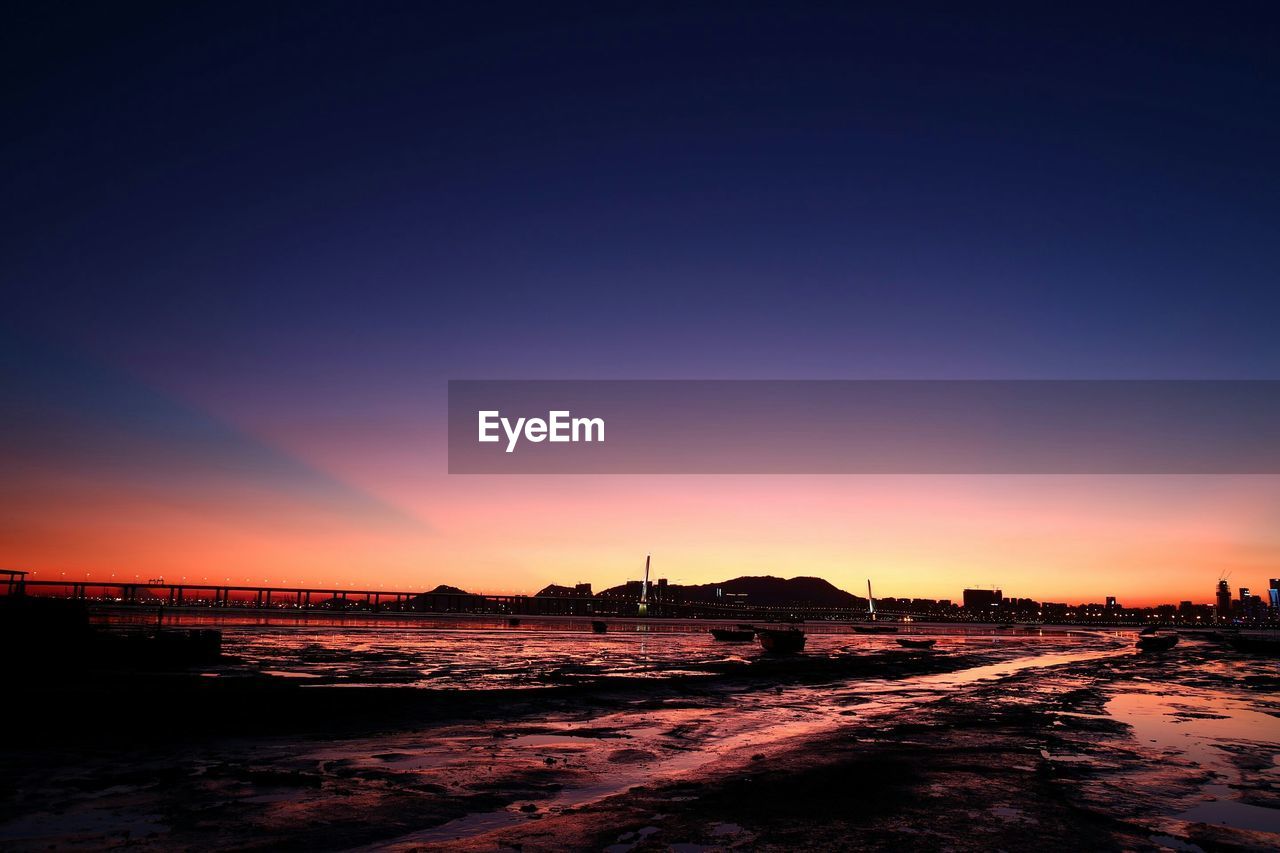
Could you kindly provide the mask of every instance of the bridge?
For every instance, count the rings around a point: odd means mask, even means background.
[[[350,589],[331,587],[286,587],[153,581],[79,580],[33,580],[25,573],[0,570],[0,581],[6,581],[6,594],[67,598],[95,605],[207,609],[237,608],[242,610],[413,613],[459,613],[521,616],[638,616],[638,601],[629,597],[504,595],[457,592],[427,592]],[[664,600],[649,598],[649,615],[658,618],[708,618],[734,620],[787,618],[844,621],[865,621],[868,615],[861,609],[800,606],[772,606],[730,602]],[[913,614],[877,609],[877,615],[895,619]]]
[[[484,596],[461,593],[430,593],[326,587],[281,587],[199,583],[132,582],[89,580],[32,580],[25,577],[9,577],[6,594],[68,598],[80,601],[130,605],[206,608],[232,607],[261,609],[336,610],[357,609],[403,611],[418,609],[459,610],[474,608],[480,599],[494,606],[508,606],[521,596]]]

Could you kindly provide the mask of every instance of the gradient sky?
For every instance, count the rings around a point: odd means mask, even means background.
[[[1,29],[5,113],[2,230],[0,564],[49,576],[138,575],[419,589],[445,583],[486,591],[532,591],[549,581],[611,584],[636,575],[649,548],[660,574],[693,583],[749,573],[818,574],[856,592],[870,575],[882,595],[952,597],[975,583],[1047,600],[1208,601],[1219,574],[1255,589],[1280,572],[1280,477],[451,477],[445,474],[445,381],[450,378],[1280,378],[1280,167],[1280,22],[1271,4],[1067,6],[892,3],[865,10],[826,4],[556,4],[223,4],[7,4]]]

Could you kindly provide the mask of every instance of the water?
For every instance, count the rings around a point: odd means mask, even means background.
[[[782,766],[802,743],[839,736],[845,726],[876,742],[895,725],[969,695],[984,703],[1040,703],[1063,719],[1119,719],[1130,728],[1081,729],[1077,741],[1044,742],[1040,760],[1059,768],[1096,760],[1102,808],[1132,805],[1158,844],[1177,847],[1187,840],[1186,823],[1205,822],[1256,832],[1278,832],[1275,809],[1260,804],[1270,778],[1280,785],[1280,719],[1268,693],[1246,687],[1243,679],[1268,672],[1262,665],[1190,641],[1166,658],[1134,655],[1131,632],[1003,631],[965,626],[913,625],[898,635],[859,635],[833,624],[808,625],[809,647],[799,661],[893,650],[907,660],[921,654],[970,666],[952,672],[911,675],[888,665],[877,677],[833,677],[826,681],[705,679],[662,690],[660,679],[762,657],[757,645],[714,643],[705,623],[611,622],[609,634],[593,635],[587,620],[531,619],[514,628],[499,619],[436,616],[403,618],[293,617],[196,613],[166,614],[166,623],[222,627],[226,652],[240,661],[212,669],[214,679],[261,670],[311,685],[409,685],[429,692],[518,687],[520,692],[492,697],[491,713],[434,719],[421,725],[323,737],[272,735],[171,752],[161,743],[148,755],[131,749],[128,762],[178,772],[164,784],[119,786],[117,758],[73,756],[77,775],[43,782],[45,802],[0,828],[0,844],[15,840],[67,846],[66,826],[81,827],[89,845],[143,828],[179,846],[192,837],[154,817],[210,809],[217,842],[231,848],[289,836],[314,825],[313,841],[355,847],[370,843],[369,825],[385,830],[376,849],[415,848],[524,824],[539,825],[638,786],[673,780],[714,780],[752,766]],[[599,703],[595,693],[562,692],[543,706],[533,687],[617,677],[637,679]],[[1027,802],[993,802],[990,815],[1001,824],[1023,824],[1038,806],[1031,791]],[[1094,703],[1058,711],[1049,698],[1085,687],[1094,689]],[[936,652],[902,651],[894,638],[913,634],[937,637]],[[751,828],[724,822],[725,844]],[[633,828],[616,849],[641,846],[640,831]],[[84,787],[81,779],[102,778],[102,791]],[[343,809],[335,810],[334,791],[342,791]],[[448,704],[449,697],[432,695],[429,704]]]
[[[703,672],[708,665],[756,659],[763,653],[755,643],[715,643],[706,632],[717,623],[615,621],[605,635],[591,633],[589,620],[523,618],[519,627],[507,627],[505,618],[444,616],[364,618],[243,614],[210,614],[188,611],[165,614],[165,625],[222,627],[224,653],[268,674],[296,679],[305,684],[394,685],[447,690],[527,688],[619,676],[657,678]],[[1088,642],[1093,635],[1082,632],[1001,631],[967,626],[915,625],[896,635],[858,635],[842,624],[807,624],[806,657],[817,657],[899,649],[895,636],[930,636],[938,639],[933,653],[1005,649],[1016,651],[1048,642],[1057,647]],[[132,620],[155,619],[138,613]],[[130,620],[129,613],[112,621]]]
[[[275,674],[326,683],[411,685],[425,688],[458,690],[505,687],[537,687],[552,683],[606,677],[661,677],[700,672],[709,664],[756,659],[763,653],[756,644],[717,644],[705,633],[613,633],[602,635],[550,629],[520,630],[456,630],[429,628],[262,627],[224,629],[224,651]],[[899,649],[893,637],[811,632],[807,639],[806,656],[818,656]],[[934,652],[1010,645],[1010,639],[960,635],[940,640]],[[1030,640],[1012,641],[1020,648]]]
[[[697,778],[704,770],[726,760],[740,761],[743,756],[770,754],[789,742],[830,733],[846,723],[852,708],[860,720],[889,719],[909,707],[923,705],[958,686],[1008,676],[1023,671],[1129,654],[1129,650],[1115,645],[1078,652],[1053,652],[1027,656],[1025,644],[1009,651],[1016,656],[998,663],[940,675],[919,676],[897,680],[867,679],[855,684],[799,686],[741,696],[729,705],[627,710],[592,718],[590,735],[574,734],[575,725],[562,725],[558,734],[521,735],[488,747],[488,754],[503,763],[517,763],[523,755],[538,759],[575,762],[594,769],[591,783],[567,787],[546,798],[531,802],[540,813],[552,814],[598,801],[656,779]],[[516,804],[507,808],[473,814],[378,845],[383,849],[414,849],[421,845],[465,838],[520,823],[528,817]],[[466,754],[489,735],[464,734],[454,741],[429,747],[455,755]],[[693,749],[671,749],[671,732],[680,732]],[[872,648],[884,648],[884,637],[858,638]],[[619,764],[610,759],[623,749],[637,759]],[[736,830],[733,824],[724,824],[726,835]],[[629,849],[634,844],[620,843],[616,849]]]
[[[1247,697],[1222,690],[1183,686],[1175,692],[1136,691],[1117,694],[1107,703],[1107,712],[1131,726],[1133,738],[1146,750],[1159,754],[1161,761],[1180,760],[1210,771],[1210,779],[1201,788],[1201,801],[1176,816],[1180,821],[1221,825],[1255,832],[1280,833],[1280,809],[1243,802],[1235,789],[1243,784],[1240,766],[1232,757],[1241,750],[1272,765],[1266,773],[1275,777],[1272,787],[1280,784],[1280,717],[1259,710]]]

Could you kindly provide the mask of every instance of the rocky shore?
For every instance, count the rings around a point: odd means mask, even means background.
[[[0,800],[0,844],[7,849],[137,847],[144,849],[389,849],[687,851],[722,849],[1275,849],[1280,833],[1267,822],[1280,814],[1280,680],[1266,663],[1189,641],[1165,656],[1135,655],[1126,641],[1100,636],[1092,643],[929,653],[898,651],[726,663],[709,671],[662,678],[616,677],[526,689],[452,692],[399,687],[304,686],[269,677],[219,679],[174,675],[164,682],[45,684],[36,691],[53,707],[80,707],[97,738],[39,725],[9,752]]]

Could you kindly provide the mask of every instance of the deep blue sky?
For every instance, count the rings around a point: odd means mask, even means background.
[[[1073,4],[909,4],[586,4],[335,4],[8,4],[5,11],[4,264],[9,322],[199,396],[269,396],[308,387],[317,397],[385,386],[387,393],[452,376],[864,376],[1275,377],[1280,366],[1276,277],[1280,255],[1280,72],[1271,4],[1108,4],[1088,11]]]
[[[881,483],[867,480],[451,477],[444,472],[446,378],[1280,377],[1280,75],[1275,4],[892,4],[871,9],[812,4],[156,3],[7,2],[0,31],[4,94],[0,222],[0,553],[12,566],[47,572],[235,573],[237,579],[534,590],[551,581],[624,581],[651,549],[671,577],[708,582],[741,573],[818,574],[855,589],[871,573],[892,593],[949,597],[978,581],[1053,599],[1208,595],[1224,570],[1257,586],[1277,564],[1275,478]]]

